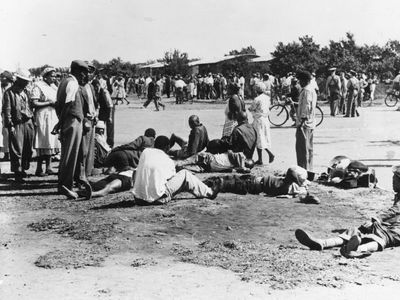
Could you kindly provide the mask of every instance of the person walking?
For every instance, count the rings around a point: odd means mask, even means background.
[[[55,104],[57,99],[57,88],[54,83],[56,70],[52,67],[46,67],[42,73],[43,80],[36,83],[31,93],[31,100],[35,111],[34,116],[36,128],[35,141],[34,148],[36,149],[37,157],[37,166],[35,174],[37,176],[44,177],[42,176],[57,174],[51,167],[51,161],[52,157],[60,152],[60,144],[57,135],[52,134],[51,132],[58,122],[58,119],[55,108]],[[44,173],[42,166],[44,161],[46,168]]]
[[[255,164],[261,165],[263,164],[262,153],[263,148],[269,156],[269,163],[273,162],[275,156],[271,151],[271,140],[270,127],[268,118],[269,110],[270,97],[265,93],[266,88],[264,83],[260,82],[256,85],[255,89],[257,96],[254,100],[249,109],[253,116],[253,125],[256,130],[257,134],[257,149],[258,159]]]
[[[312,171],[313,167],[313,133],[316,125],[315,118],[315,114],[317,99],[317,94],[310,84],[311,78],[311,73],[304,71],[300,71],[297,75],[300,85],[302,88],[299,98],[299,102],[297,111],[296,128],[296,145],[297,165],[307,170]]]

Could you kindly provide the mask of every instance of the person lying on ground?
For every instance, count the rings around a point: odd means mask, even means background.
[[[78,195],[87,199],[98,197],[102,197],[112,193],[116,193],[130,190],[133,185],[132,177],[133,179],[134,169],[129,168],[125,170],[118,173],[114,173],[96,182],[89,182],[92,188],[92,192],[89,198],[86,192],[78,192]]]
[[[134,197],[136,204],[141,205],[158,205],[167,203],[178,194],[182,192],[188,192],[192,194],[197,198],[204,198],[215,199],[219,191],[219,185],[216,183],[210,187],[205,184],[193,174],[186,170],[182,170],[176,173],[175,169],[175,165],[173,161],[167,154],[170,148],[170,140],[165,136],[159,136],[155,139],[154,148],[148,148],[144,150],[140,158],[136,171],[132,193]]]
[[[246,112],[239,112],[237,115],[237,120],[238,124],[233,130],[229,140],[229,148],[234,152],[243,152],[247,159],[252,159],[254,151],[256,147],[257,141],[257,133],[253,125],[249,124],[248,121]]]
[[[170,145],[171,149],[176,143],[182,148],[178,150],[170,150],[168,154],[173,157],[177,159],[185,159],[200,152],[206,148],[209,141],[207,130],[205,126],[201,124],[198,115],[190,115],[188,122],[191,129],[188,142],[179,137],[174,134],[171,135],[170,141]]]
[[[251,159],[247,159],[242,152],[235,153],[229,149],[227,152],[218,154],[212,154],[208,152],[202,152],[194,155],[184,160],[176,161],[176,170],[186,169],[190,171],[199,173],[204,172],[231,172],[235,170],[240,173],[250,173],[250,169],[254,167],[254,161]]]
[[[284,176],[277,176],[270,174],[266,174],[263,176],[256,176],[248,174],[246,175],[235,175],[215,176],[207,178],[204,183],[209,186],[213,186],[218,181],[220,185],[220,193],[231,193],[244,195],[248,193],[251,194],[257,194],[264,193],[270,196],[296,196],[300,195],[300,201],[306,203],[315,204],[319,204],[318,198],[308,194],[307,190],[308,180],[308,174],[306,170],[298,166],[294,166],[289,168]]]
[[[145,148],[152,148],[154,145],[154,140],[156,133],[154,129],[148,128],[145,132],[143,136],[140,136],[132,142],[124,145],[119,146],[111,150],[104,162],[104,166],[110,170],[113,166],[117,172],[119,172],[127,169],[128,167],[135,168],[137,167],[140,157]]]
[[[295,230],[295,235],[298,241],[312,250],[322,250],[334,247],[341,247],[340,252],[345,258],[363,258],[372,254],[372,252],[381,251],[387,248],[400,246],[400,170],[400,166],[396,166],[392,169],[394,173],[393,178],[393,189],[396,194],[394,200],[394,204],[388,209],[373,217],[358,228],[352,228],[347,230],[338,236],[324,239],[319,239],[314,237],[305,230],[299,229]]]

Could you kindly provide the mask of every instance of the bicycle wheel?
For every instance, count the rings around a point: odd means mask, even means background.
[[[324,118],[324,114],[322,110],[319,106],[316,106],[315,118],[316,122],[316,126],[318,126],[322,123]]]
[[[289,114],[285,106],[280,104],[277,104],[270,107],[270,112],[268,118],[271,124],[275,126],[281,126],[284,124],[285,124],[289,117]]]
[[[389,107],[393,107],[397,104],[398,100],[397,97],[396,97],[392,94],[387,94],[387,95],[384,101],[387,106]]]

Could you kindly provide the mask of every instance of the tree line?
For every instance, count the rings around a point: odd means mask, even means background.
[[[400,42],[396,40],[390,40],[383,46],[375,45],[357,45],[353,33],[346,33],[346,37],[338,41],[331,40],[328,45],[323,47],[315,42],[312,36],[305,35],[292,42],[286,44],[279,42],[272,53],[272,60],[267,64],[260,65],[250,64],[246,58],[223,62],[223,71],[228,72],[242,72],[247,75],[253,72],[270,72],[281,76],[301,69],[315,72],[319,74],[325,74],[330,67],[334,66],[343,71],[349,71],[350,69],[368,74],[377,74],[381,79],[392,78],[400,69]],[[140,66],[161,61],[165,65],[163,73],[171,75],[179,74],[186,75],[190,73],[189,63],[199,59],[189,57],[188,53],[175,49],[166,51],[163,58],[146,62],[145,64],[134,64],[128,61],[124,61],[120,57],[112,59],[104,64],[96,60],[91,62],[97,69],[108,75],[125,74],[129,76],[141,73]],[[256,54],[255,48],[250,45],[239,50],[231,50],[225,55]],[[47,65],[29,69],[33,75],[38,76]],[[65,71],[67,68],[59,68],[59,71]]]

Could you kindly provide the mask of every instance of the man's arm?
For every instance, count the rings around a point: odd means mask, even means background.
[[[5,127],[8,128],[14,125],[12,124],[11,111],[11,97],[9,92],[5,92],[7,93],[4,93],[3,105],[4,123]]]
[[[201,135],[200,129],[196,127],[197,128],[192,129],[191,134],[190,132],[189,138],[187,152],[188,156],[191,156],[197,153],[198,146],[200,141],[200,133]]]

